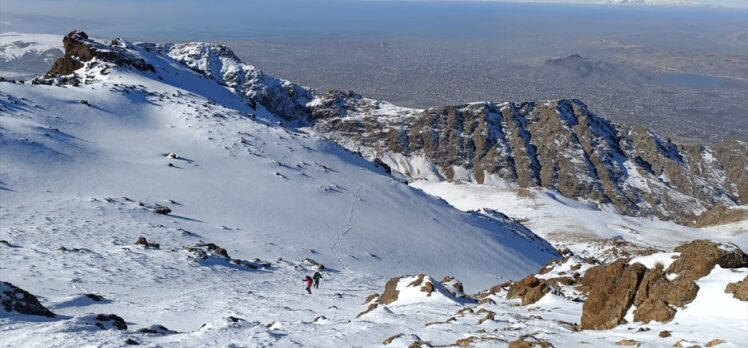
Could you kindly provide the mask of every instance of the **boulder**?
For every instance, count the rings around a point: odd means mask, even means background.
[[[532,275],[530,275],[520,281],[513,284],[509,289],[507,296],[508,299],[513,299],[520,298],[522,302],[522,305],[528,305],[536,302],[544,296],[550,290],[547,284]]]
[[[385,305],[395,302],[398,298],[399,292],[397,289],[397,286],[401,278],[399,277],[394,277],[389,280],[385,285],[385,289],[383,293],[379,297],[378,302]]]
[[[158,214],[161,214],[166,215],[172,212],[172,211],[169,207],[157,204],[156,204],[153,209],[155,209],[153,211]]]
[[[643,265],[637,263],[632,265],[628,265],[628,260],[624,259],[608,265],[594,267],[588,270],[583,279],[583,284],[590,289],[587,301],[584,303],[581,324],[582,329],[610,329],[624,322],[623,318],[632,304],[639,286],[647,270]]]
[[[737,268],[748,267],[748,256],[741,249],[734,245],[730,244],[722,244],[706,240],[697,240],[677,246],[674,251],[681,254],[668,268],[666,273],[676,273],[681,277],[691,280],[696,280],[709,274],[715,265],[719,265],[723,268]]]
[[[640,342],[637,341],[633,339],[622,339],[614,343],[617,345],[626,346],[631,346],[638,347],[641,345]]]
[[[540,348],[554,348],[553,344],[549,341],[544,339],[540,339],[534,336],[530,335],[524,335],[516,340],[509,343],[508,348],[531,348],[535,347]]]
[[[48,317],[52,318],[56,316],[56,315],[43,306],[34,295],[7,282],[0,282],[0,306],[7,312],[16,312],[22,314]]]
[[[675,314],[675,310],[669,306],[677,306],[682,307],[694,300],[698,291],[698,287],[693,281],[680,277],[671,282],[667,278],[660,263],[654,269],[647,271],[640,284],[633,303],[638,307],[634,313],[634,317],[636,321],[647,322],[653,321],[666,322],[671,321]]]
[[[95,321],[95,325],[101,329],[106,330],[110,329],[125,330],[128,328],[124,320],[120,317],[114,314],[98,314],[94,317]]]
[[[464,288],[462,283],[458,280],[453,277],[449,276],[445,276],[441,282],[442,285],[454,296],[460,298],[467,298],[467,296],[464,292]]]
[[[65,54],[55,62],[45,76],[49,78],[61,75],[68,75],[84,66],[83,62],[88,62],[96,58],[102,61],[111,63],[121,66],[127,66],[132,67],[141,71],[155,71],[155,68],[150,64],[128,52],[120,46],[125,42],[118,39],[112,42],[117,43],[108,45],[96,42],[90,39],[86,33],[82,31],[72,31],[63,38],[63,42]]]
[[[726,286],[725,293],[729,293],[733,294],[733,297],[739,300],[744,301],[748,301],[748,275],[742,280],[734,283],[730,283]]]
[[[673,319],[675,312],[668,304],[661,300],[656,298],[650,298],[640,304],[636,309],[634,313],[634,320],[647,323],[651,321],[668,322]]]

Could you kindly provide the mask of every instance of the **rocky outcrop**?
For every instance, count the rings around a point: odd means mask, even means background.
[[[294,84],[286,80],[278,79],[268,75],[251,65],[242,63],[240,59],[226,45],[206,43],[183,43],[179,44],[141,44],[141,46],[155,50],[176,60],[188,66],[194,70],[219,83],[231,88],[246,99],[251,106],[256,108],[261,105],[271,112],[287,120],[297,120],[301,118],[306,118],[310,115],[306,104],[314,98],[313,93],[311,89]]]
[[[524,335],[516,340],[509,343],[508,347],[511,348],[553,348],[554,346],[549,340],[541,339],[531,335]]]
[[[15,312],[20,314],[49,317],[53,319],[56,315],[42,305],[34,295],[7,282],[0,282],[0,308],[7,312]]]
[[[65,56],[57,61],[47,74],[48,78],[70,74],[94,60],[151,72],[155,68],[142,59],[138,52],[154,52],[178,61],[204,76],[232,89],[254,108],[266,109],[294,125],[313,126],[316,131],[384,167],[415,179],[426,178],[433,180],[468,181],[485,184],[500,180],[515,184],[521,188],[542,187],[557,191],[565,197],[590,200],[615,206],[620,213],[632,216],[653,216],[685,224],[700,225],[736,218],[733,210],[714,209],[719,203],[728,208],[748,202],[748,143],[732,140],[718,145],[678,145],[646,129],[615,124],[595,114],[580,100],[566,99],[516,103],[485,102],[420,109],[401,108],[388,103],[367,98],[353,92],[332,91],[323,93],[266,74],[251,65],[245,64],[225,45],[204,43],[160,44],[141,43],[134,45],[120,39],[105,43],[92,40],[83,32],[73,31],[64,38]],[[413,161],[424,164],[430,168],[419,168]]]
[[[647,322],[653,321],[666,322],[671,320],[675,314],[675,310],[670,306],[675,306],[682,307],[695,299],[699,287],[691,280],[685,278],[679,277],[672,281],[668,280],[660,264],[659,265],[654,269],[648,270],[643,279],[636,294],[634,305],[637,306],[634,312],[634,321]]]
[[[614,124],[592,113],[580,100],[557,100],[523,103],[476,103],[419,110],[401,109],[351,93],[334,92],[322,95],[310,108],[316,129],[354,150],[363,152],[367,157],[380,159],[394,170],[415,178],[420,177],[392,155],[425,157],[438,169],[441,179],[455,181],[467,180],[482,184],[491,176],[515,183],[521,187],[543,187],[552,189],[567,197],[588,199],[616,206],[621,213],[634,216],[654,216],[687,224],[695,224],[695,217],[719,203],[731,206],[745,202],[746,162],[739,159],[748,157],[748,144],[736,141],[720,145],[700,146],[679,146],[647,130]],[[456,168],[461,168],[470,175],[456,175]]]
[[[507,299],[521,299],[522,305],[528,305],[536,302],[544,296],[550,290],[546,283],[541,281],[533,275],[530,275],[520,281],[513,284],[509,289],[507,295]]]
[[[748,267],[748,256],[741,249],[734,245],[721,244],[707,240],[698,240],[680,245],[673,250],[680,253],[680,257],[673,262],[667,270],[667,273],[677,273],[681,277],[692,280],[698,279],[709,274],[716,264],[724,268],[735,268]]]
[[[108,330],[112,329],[121,330],[127,330],[127,326],[124,320],[120,317],[114,314],[97,314],[94,318],[94,324],[99,328],[103,330]]]
[[[581,329],[610,329],[622,323],[623,319],[633,302],[640,283],[646,271],[646,267],[640,264],[629,265],[627,260],[619,260],[610,265],[594,267],[588,270],[583,279],[583,284],[590,289],[587,301],[583,304],[583,313],[581,321]]]
[[[582,329],[609,329],[624,322],[624,317],[633,306],[637,306],[633,312],[635,321],[646,322],[653,321],[666,322],[672,320],[678,307],[682,308],[695,299],[700,289],[695,281],[709,274],[716,265],[725,268],[739,268],[748,267],[748,255],[734,245],[726,245],[704,240],[697,240],[677,246],[674,251],[680,253],[666,270],[662,264],[658,264],[651,270],[639,263],[630,264],[628,259],[619,260],[611,264],[594,267],[586,271],[582,283],[588,290],[588,297],[583,306],[581,325]],[[739,283],[734,283],[726,289],[738,291]]]
[[[261,105],[287,120],[309,125],[344,146],[407,176],[419,179],[426,174],[406,163],[416,157],[425,158],[438,172],[425,175],[431,179],[487,183],[490,176],[514,183],[521,187],[543,187],[555,190],[566,197],[587,199],[612,204],[623,214],[635,216],[654,216],[687,224],[698,224],[696,217],[720,203],[730,206],[748,203],[748,144],[738,141],[728,141],[719,145],[678,145],[646,129],[615,124],[594,114],[579,100],[556,100],[516,103],[483,102],[430,108],[424,110],[401,108],[385,102],[367,98],[351,91],[331,91],[322,93],[279,79],[269,77],[253,66],[242,63],[227,46],[215,44],[190,43],[157,45],[159,51],[232,88],[254,106]]]
[[[151,64],[127,51],[129,43],[121,39],[112,40],[109,44],[100,43],[90,39],[86,33],[82,31],[73,31],[66,35],[63,40],[65,52],[63,57],[59,58],[52,66],[44,77],[50,78],[62,75],[69,75],[84,66],[84,63],[96,59],[106,62],[125,67],[131,67],[141,71],[148,71],[152,72],[156,70]]]
[[[734,283],[730,283],[726,286],[725,293],[729,293],[733,295],[733,297],[739,300],[744,301],[748,301],[748,275],[742,280]]]

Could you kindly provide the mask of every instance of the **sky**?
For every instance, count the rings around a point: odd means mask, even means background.
[[[321,37],[328,38],[377,36],[384,39],[401,35],[461,38],[469,33],[473,38],[500,35],[511,29],[506,23],[544,25],[543,17],[557,22],[559,15],[595,23],[599,27],[615,25],[617,20],[639,22],[644,19],[666,22],[677,20],[703,21],[707,18],[721,18],[748,24],[748,8],[736,9],[652,7],[598,5],[602,0],[531,0],[527,1],[588,3],[584,5],[555,4],[551,5],[461,1],[404,1],[396,0],[374,1],[352,0],[217,0],[213,1],[181,0],[1,0],[0,5],[0,31],[37,32],[64,34],[74,29],[82,29],[104,37],[119,36],[129,39],[148,40],[202,40],[217,39],[298,38]],[[748,6],[748,0],[712,0],[711,4]],[[700,16],[706,12],[716,13],[716,16]]]

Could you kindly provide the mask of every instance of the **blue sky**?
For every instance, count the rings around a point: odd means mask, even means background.
[[[593,23],[598,31],[618,25],[680,25],[698,22],[700,26],[724,24],[728,22],[748,25],[748,9],[713,9],[688,7],[674,8],[669,7],[589,6],[607,0],[526,0],[530,2],[560,3],[553,5],[458,1],[427,1],[295,0],[92,0],[1,0],[0,5],[0,31],[42,32],[63,34],[73,29],[83,29],[105,37],[120,36],[130,39],[157,40],[257,38],[368,37],[386,38],[395,36],[461,38],[482,38],[506,35],[520,26],[528,30],[539,27],[552,30],[549,26],[560,25],[568,26],[572,18],[578,23]],[[714,0],[709,3],[727,5],[748,4],[748,0]],[[583,3],[588,5],[560,5],[568,2]],[[665,29],[651,27],[652,33]]]

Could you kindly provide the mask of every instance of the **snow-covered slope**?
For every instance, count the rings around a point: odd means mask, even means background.
[[[748,203],[748,144],[740,141],[727,141],[721,144],[679,145],[647,129],[616,124],[597,115],[581,101],[564,99],[516,103],[483,102],[430,108],[422,110],[404,108],[349,92],[335,91],[320,93],[284,80],[269,77],[253,66],[242,63],[227,46],[215,44],[188,43],[155,45],[151,47],[230,87],[252,105],[261,105],[295,125],[306,126],[371,160],[379,160],[410,179],[426,179],[432,181],[471,182],[490,186],[543,187],[568,198],[595,201],[613,208],[620,214],[672,220],[680,224],[693,225],[705,215],[712,215],[721,204],[730,207]],[[574,72],[593,75],[611,73],[611,67],[585,61],[582,57],[572,55],[549,63],[565,65]]]
[[[634,337],[652,345],[676,342],[622,327],[603,332],[576,332],[582,304],[559,296],[547,296],[534,307],[519,307],[499,285],[486,302],[468,295],[511,279],[518,280],[559,256],[552,246],[530,230],[495,211],[464,212],[387,174],[386,167],[373,163],[304,127],[285,127],[289,119],[278,114],[296,108],[265,102],[285,98],[303,102],[312,92],[266,76],[249,66],[233,60],[212,59],[196,65],[184,57],[210,55],[215,46],[133,44],[123,40],[96,42],[73,32],[65,46],[74,52],[55,64],[56,71],[73,71],[72,75],[35,80],[36,84],[0,83],[0,281],[0,302],[11,296],[22,305],[0,309],[0,347],[115,346],[138,343],[150,346],[356,346],[465,345],[495,347],[517,340],[546,340],[559,347],[594,341],[595,346],[614,346],[619,339]],[[711,293],[746,274],[740,269],[702,280]],[[15,286],[34,295],[55,317],[26,314],[22,300],[34,303]],[[324,279],[307,295],[301,279],[319,270]],[[399,299],[389,303],[383,299],[390,276],[402,280],[393,283]],[[735,327],[744,321],[741,317],[724,331],[727,344],[738,345]],[[690,342],[704,343],[705,335],[675,331]],[[694,302],[697,311],[680,313],[686,321],[705,310],[703,302]],[[382,292],[377,306],[369,311],[373,292]],[[367,100],[387,110],[403,111],[389,104]],[[709,312],[715,328],[725,315]],[[226,75],[250,83],[238,85]]]
[[[523,223],[539,235],[555,244],[564,245],[579,253],[583,252],[598,240],[624,240],[645,247],[652,247],[662,249],[670,249],[682,242],[696,239],[705,238],[738,244],[744,250],[748,249],[748,219],[726,225],[698,228],[692,228],[665,221],[623,216],[612,210],[593,202],[582,202],[566,198],[546,189],[526,189],[507,187],[479,185],[472,183],[455,183],[418,180],[411,183],[413,187],[419,188],[430,194],[441,197],[457,208],[467,211],[485,209],[496,209]]]
[[[386,175],[380,168],[328,141],[276,126],[273,116],[262,110],[255,112],[227,88],[196,73],[172,59],[123,42],[124,50],[156,67],[154,73],[119,67],[94,59],[81,70],[82,88],[2,83],[2,166],[3,234],[13,243],[54,247],[74,242],[93,227],[80,227],[61,233],[13,233],[31,213],[48,217],[33,224],[53,221],[55,216],[82,225],[81,216],[101,210],[111,211],[109,229],[126,229],[85,243],[89,245],[133,242],[139,234],[177,248],[193,240],[180,235],[160,234],[178,228],[193,231],[208,241],[227,246],[230,254],[246,258],[292,259],[312,258],[338,270],[389,275],[423,270],[439,276],[449,274],[461,277],[470,287],[485,286],[499,279],[520,277],[556,255],[547,244],[517,236],[502,223],[476,214],[465,214]],[[170,216],[155,215],[138,203],[167,205],[174,211]],[[149,232],[138,224],[153,224],[158,231]],[[27,257],[8,250],[9,257]],[[172,151],[177,158],[164,157]]]

